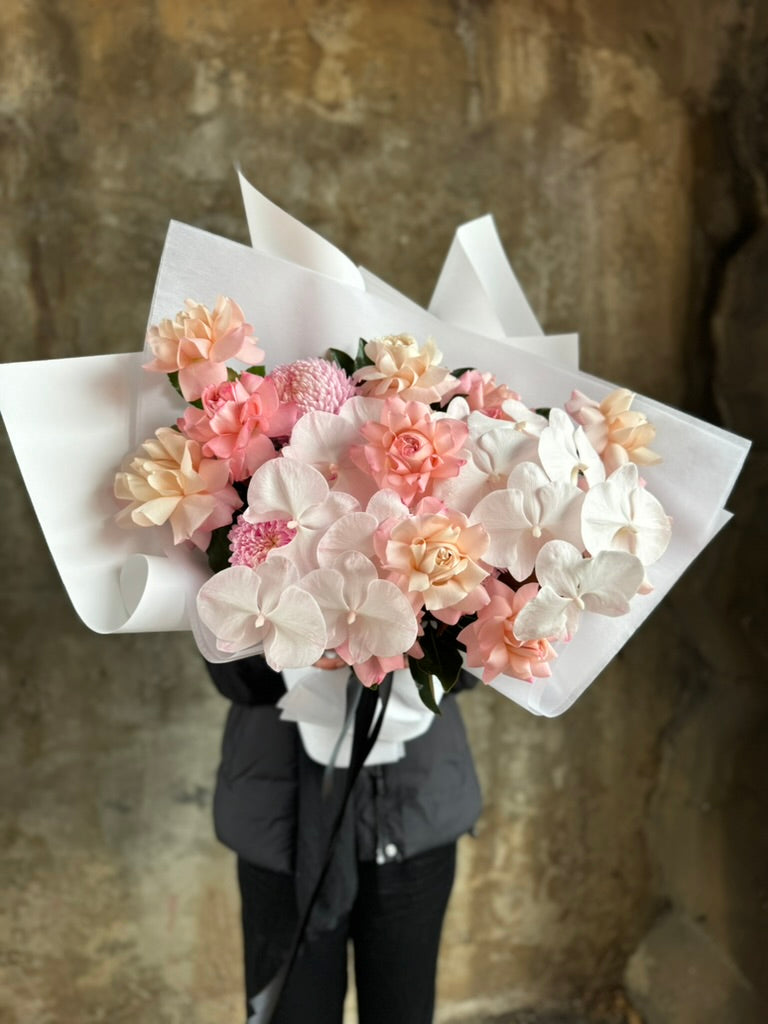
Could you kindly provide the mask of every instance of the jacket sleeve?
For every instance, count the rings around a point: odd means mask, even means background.
[[[217,663],[205,662],[209,674],[215,686],[224,697],[237,704],[252,705],[273,705],[286,691],[281,674],[270,668],[262,656],[258,655],[225,663]]]

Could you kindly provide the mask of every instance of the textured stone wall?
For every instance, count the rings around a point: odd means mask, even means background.
[[[765,787],[768,442],[766,349],[768,14],[764,0],[654,0],[638,6],[602,0],[229,1],[138,0],[128,4],[7,0],[0,12],[0,130],[2,134],[2,359],[15,360],[134,350],[140,345],[167,220],[175,217],[236,239],[246,238],[232,163],[238,160],[258,188],[399,289],[426,303],[456,224],[490,210],[536,312],[549,332],[580,329],[584,368],[750,436],[756,444],[731,505],[737,516],[599,681],[562,720],[538,721],[489,690],[462,698],[487,801],[478,840],[464,840],[441,964],[439,1021],[474,1022],[525,1008],[575,1010],[594,1020],[681,1024],[747,1021],[765,996],[768,893]],[[2,649],[3,897],[0,901],[0,1022],[213,1024],[240,1019],[240,946],[232,858],[210,834],[211,791],[224,705],[206,681],[188,636],[97,637],[81,627],[60,588],[6,443],[2,462]],[[680,971],[697,978],[696,999],[680,996]]]

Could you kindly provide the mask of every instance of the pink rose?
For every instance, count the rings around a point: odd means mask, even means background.
[[[547,677],[551,675],[549,663],[557,655],[547,639],[536,639],[523,642],[517,639],[514,633],[514,622],[521,609],[536,596],[539,588],[537,583],[527,584],[514,591],[496,579],[488,579],[485,584],[491,601],[479,611],[476,621],[463,629],[457,639],[467,647],[467,666],[483,668],[483,681],[487,684],[501,674],[531,682],[536,677]]]
[[[260,465],[274,457],[276,453],[270,439],[271,429],[279,420],[279,401],[274,383],[244,371],[239,379],[207,386],[202,393],[203,408],[189,407],[177,422],[179,429],[188,437],[201,443],[205,456],[230,460],[231,480],[238,481],[250,477]]]
[[[459,379],[456,386],[443,400],[443,405],[458,394],[465,397],[471,411],[479,411],[490,417],[508,420],[512,418],[503,411],[503,404],[508,400],[520,400],[520,395],[503,384],[499,384],[493,374],[476,370],[468,370]]]
[[[178,372],[181,392],[189,402],[199,398],[205,387],[227,381],[227,360],[238,359],[251,365],[260,364],[264,358],[264,353],[256,344],[252,326],[245,321],[243,312],[233,300],[220,296],[213,312],[201,304],[189,299],[185,302],[186,310],[179,312],[174,320],[166,319],[151,327],[147,336],[147,343],[156,358],[145,365],[144,369],[166,373]]]
[[[199,444],[170,428],[159,428],[154,439],[147,440],[130,460],[125,470],[115,475],[115,497],[130,504],[117,515],[120,525],[157,526],[170,521],[175,545],[189,539],[202,550],[207,550],[212,530],[230,523],[234,511],[243,504],[235,489],[228,484],[229,466],[226,461],[204,458]]]
[[[394,490],[406,505],[429,493],[432,481],[456,476],[467,460],[457,456],[468,436],[468,428],[463,422],[446,418],[435,419],[431,416],[429,407],[419,402],[406,402],[396,397],[384,401],[380,422],[370,421],[360,429],[368,444],[351,446],[349,454],[355,465],[372,476],[379,488]]]

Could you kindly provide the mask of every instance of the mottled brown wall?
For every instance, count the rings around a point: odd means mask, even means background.
[[[487,690],[463,699],[488,805],[477,842],[466,841],[441,962],[441,1020],[470,1021],[524,1007],[614,1007],[627,963],[630,996],[652,1024],[730,1024],[765,991],[768,839],[765,822],[766,677],[767,317],[768,16],[764,0],[657,0],[635,5],[605,0],[424,0],[377,2],[143,0],[126,4],[7,0],[0,13],[0,124],[2,132],[2,358],[12,360],[134,350],[140,346],[164,232],[171,216],[240,240],[246,234],[232,165],[238,159],[258,188],[401,290],[426,302],[456,224],[490,210],[533,305],[549,332],[580,328],[584,368],[752,436],[756,447],[731,505],[738,516],[589,693],[561,720],[541,722]],[[2,624],[3,899],[0,903],[0,1021],[216,1024],[240,1018],[239,934],[231,857],[211,837],[209,803],[224,703],[209,688],[188,637],[95,637],[79,625],[60,588],[9,454],[3,455]],[[696,995],[680,995],[680,971],[697,979]],[[707,1017],[696,1002],[703,992],[717,1016]]]

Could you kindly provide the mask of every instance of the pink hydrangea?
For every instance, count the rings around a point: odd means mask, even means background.
[[[238,380],[207,386],[201,395],[203,408],[189,407],[177,422],[179,429],[187,436],[201,443],[206,456],[230,460],[231,480],[238,481],[251,477],[260,465],[276,455],[270,436],[278,436],[282,429],[282,415],[276,389],[273,383],[254,374],[243,372]]]
[[[368,444],[350,446],[350,458],[358,467],[372,476],[379,488],[393,490],[408,505],[430,493],[431,482],[457,476],[466,460],[458,455],[468,437],[468,428],[464,422],[447,418],[433,418],[429,406],[419,402],[406,402],[396,397],[384,400],[379,422],[369,421],[360,430]]]
[[[524,606],[535,597],[539,589],[536,583],[526,584],[515,591],[493,577],[484,583],[490,598],[489,603],[478,612],[477,620],[458,633],[458,640],[467,647],[467,666],[483,668],[483,682],[489,683],[501,674],[531,682],[537,677],[541,678],[551,676],[550,662],[557,656],[548,639],[543,638],[524,641],[518,640],[514,632],[515,619]]]
[[[243,565],[253,568],[265,561],[270,552],[275,549],[286,545],[295,537],[297,530],[289,526],[287,520],[274,520],[254,524],[247,522],[241,514],[228,533],[229,546],[232,553],[229,560],[231,565]]]
[[[170,374],[178,371],[179,388],[188,402],[198,399],[207,386],[227,380],[227,360],[238,359],[251,365],[262,363],[265,354],[256,344],[256,340],[252,335],[253,327],[245,321],[243,312],[233,300],[220,295],[213,312],[202,304],[190,299],[185,302],[186,309],[179,312],[173,320],[166,319],[151,327],[147,336],[147,343],[156,358],[144,365],[145,369]]]
[[[293,421],[311,411],[323,411],[335,414],[357,391],[356,385],[338,365],[322,358],[312,358],[278,366],[272,371],[267,379],[273,381],[281,402],[293,411]]]

